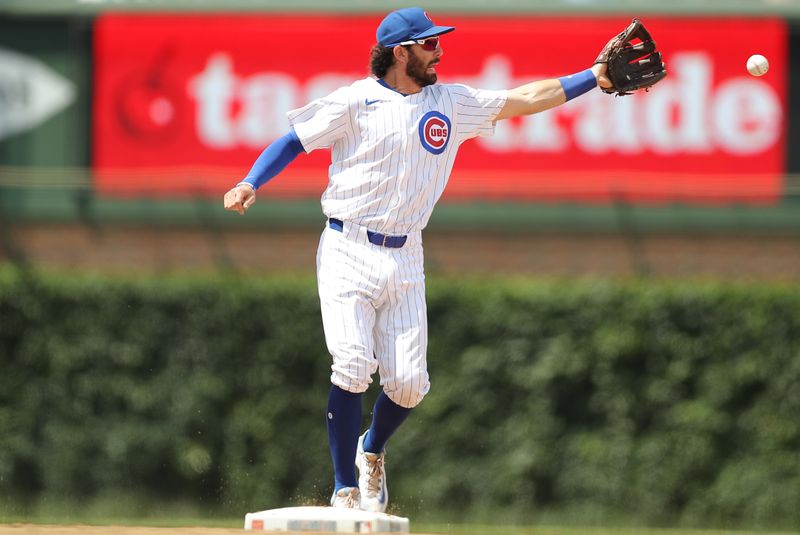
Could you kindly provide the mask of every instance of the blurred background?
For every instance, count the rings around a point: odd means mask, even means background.
[[[504,0],[492,2],[438,0],[422,3],[437,23],[458,27],[444,39],[439,81],[502,89],[586,69],[609,38],[640,16],[662,49],[669,76],[651,91],[617,99],[596,90],[555,110],[499,124],[495,136],[463,144],[447,189],[424,235],[430,300],[432,393],[394,441],[390,464],[398,513],[435,522],[466,520],[482,522],[666,525],[800,529],[800,294],[800,3],[794,1]],[[222,194],[245,175],[265,146],[288,131],[286,112],[368,74],[368,52],[385,12],[420,3],[316,0],[1,0],[0,10],[0,521],[188,514],[231,518],[252,510],[325,501],[331,489],[323,418],[329,371],[313,277],[329,154],[303,155],[261,190],[246,217],[222,210]],[[752,53],[768,57],[770,72],[754,78],[744,68]]]

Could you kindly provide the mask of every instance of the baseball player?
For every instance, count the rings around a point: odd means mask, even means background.
[[[611,87],[602,62],[572,76],[536,81],[510,90],[482,90],[458,84],[437,84],[437,70],[443,54],[442,37],[456,28],[436,25],[421,8],[402,8],[387,15],[377,28],[377,43],[371,50],[371,75],[288,113],[292,130],[266,148],[246,177],[224,195],[224,208],[244,214],[256,199],[255,191],[278,173],[300,153],[330,147],[329,182],[321,201],[326,220],[317,252],[317,278],[326,343],[333,360],[326,419],[334,473],[333,506],[384,512],[389,502],[384,448],[388,440],[429,391],[426,355],[428,337],[421,233],[448,181],[460,144],[474,137],[492,135],[497,121],[551,109],[598,86]],[[361,435],[361,394],[367,390],[377,369],[382,389],[375,402],[370,427]]]

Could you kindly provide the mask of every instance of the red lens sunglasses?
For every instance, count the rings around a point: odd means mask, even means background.
[[[398,44],[403,46],[417,44],[424,50],[429,51],[435,51],[439,45],[439,36],[436,36],[425,39],[413,40],[405,41]]]

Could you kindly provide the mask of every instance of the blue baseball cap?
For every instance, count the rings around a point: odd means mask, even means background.
[[[447,33],[453,31],[455,27],[435,25],[427,13],[422,8],[413,7],[396,10],[390,13],[381,21],[376,33],[377,41],[381,46],[390,47],[396,46],[405,41],[423,39]]]

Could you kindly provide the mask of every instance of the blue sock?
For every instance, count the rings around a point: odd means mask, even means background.
[[[355,471],[355,460],[361,423],[361,400],[362,394],[348,392],[336,386],[332,386],[329,395],[326,418],[330,451],[334,466],[335,492],[344,487],[358,487]]]
[[[375,453],[379,453],[383,451],[386,443],[411,412],[412,408],[405,408],[400,406],[395,403],[382,391],[379,395],[374,406],[372,423],[364,440],[364,451]]]

